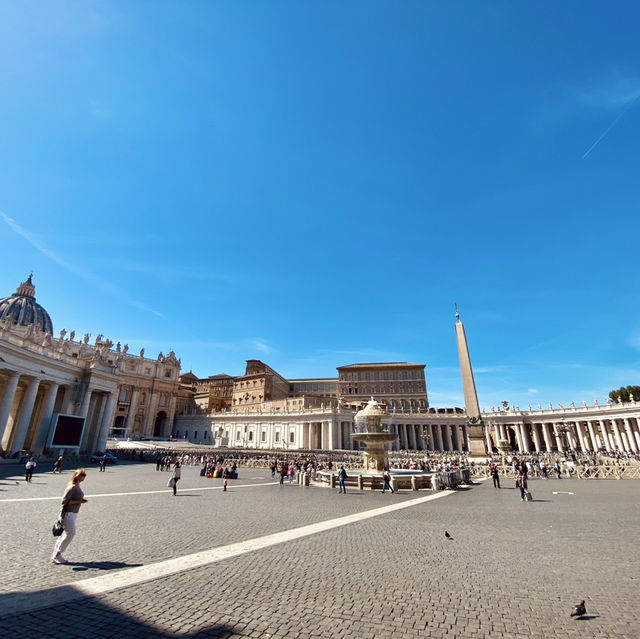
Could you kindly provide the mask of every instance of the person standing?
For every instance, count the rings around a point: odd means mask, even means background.
[[[557,460],[554,465],[554,469],[557,475],[557,479],[561,479],[561,467],[559,462]]]
[[[176,460],[174,467],[170,480],[172,482],[173,492],[174,497],[177,493],[177,483],[181,477],[181,471],[180,462]]]
[[[34,470],[36,466],[36,463],[33,457],[30,457],[25,466],[25,481],[29,483],[31,482]]]
[[[80,487],[81,482],[86,478],[86,472],[84,468],[78,468],[74,473],[64,493],[61,504],[61,517],[64,530],[62,535],[57,539],[51,559],[51,562],[55,564],[65,564],[69,562],[61,555],[67,548],[75,536],[76,532],[76,519],[81,505],[87,502]]]
[[[63,456],[59,456],[54,465],[54,468],[52,472],[53,474],[57,473],[60,474],[62,468]]]
[[[338,474],[339,487],[339,491],[337,492],[341,493],[346,494],[345,479],[347,478],[347,474],[344,465],[340,465],[340,470]]]
[[[518,474],[516,480],[516,486],[520,488],[521,501],[525,501],[525,494],[527,490],[527,469],[525,464],[521,463],[519,467]]]
[[[500,484],[499,473],[497,465],[498,464],[492,463],[490,467],[490,473],[493,480],[494,489],[495,488],[500,488]]]
[[[107,457],[105,453],[100,463],[100,472],[106,472]]]
[[[390,475],[388,469],[383,470],[383,482],[382,493],[386,493],[385,492],[387,488],[393,493],[395,492],[390,483]]]

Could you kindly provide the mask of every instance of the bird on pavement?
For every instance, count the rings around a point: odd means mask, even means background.
[[[446,538],[452,540],[453,540],[453,537],[448,533],[449,532],[445,530],[445,534],[444,532]]]
[[[577,617],[579,618],[586,614],[585,600],[582,600],[574,609],[570,616],[573,617]]]

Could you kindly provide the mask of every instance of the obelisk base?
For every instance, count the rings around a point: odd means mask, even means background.
[[[486,443],[486,439],[484,433],[484,427],[482,423],[478,424],[467,424],[469,456],[472,457],[487,457],[488,453]]]

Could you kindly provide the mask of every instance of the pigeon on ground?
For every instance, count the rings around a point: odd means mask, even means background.
[[[445,534],[444,532],[446,538],[451,540],[454,538],[448,533],[449,532],[445,530]]]
[[[576,606],[570,616],[573,617],[577,617],[579,618],[586,614],[585,600],[584,602],[584,599],[581,603]]]

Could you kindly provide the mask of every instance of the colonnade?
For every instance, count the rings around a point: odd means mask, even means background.
[[[353,419],[341,419],[339,415],[332,419],[321,419],[317,421],[274,421],[272,415],[265,419],[257,419],[254,413],[251,421],[209,421],[208,426],[213,434],[212,440],[223,438],[226,446],[246,448],[262,448],[270,450],[280,448],[294,450],[359,450],[359,444],[350,437],[354,431]],[[398,437],[391,447],[395,450],[421,450],[462,452],[468,450],[468,439],[467,426],[462,423],[437,424],[431,423],[392,423],[387,426],[389,432],[395,433]],[[203,418],[196,416],[177,416],[175,426],[174,435],[179,438],[184,435],[204,432]]]
[[[428,422],[430,423],[411,424],[403,423],[397,424],[392,422],[389,426],[389,431],[398,434],[398,439],[392,445],[392,450],[419,450],[460,452],[468,450],[468,440],[467,425],[459,423],[449,423],[441,424]]]
[[[505,442],[520,453],[560,451],[567,450],[590,452],[604,450],[608,452],[640,452],[640,419],[632,415],[618,417],[577,419],[570,421],[568,419],[536,422],[497,422],[487,424],[485,433],[489,450],[497,450],[499,442]]]
[[[10,455],[25,450],[39,455],[46,448],[53,415],[57,413],[68,414],[85,418],[85,425],[79,450],[83,452],[90,452],[106,443],[109,428],[113,422],[117,401],[116,393],[76,383],[67,383],[12,371],[7,371],[5,384],[0,393],[0,445],[5,453]]]

